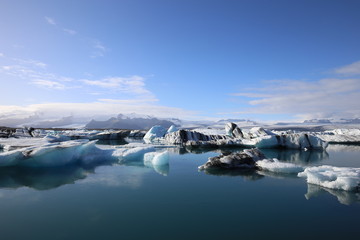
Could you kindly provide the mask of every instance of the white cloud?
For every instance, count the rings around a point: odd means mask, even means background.
[[[66,86],[58,82],[46,80],[40,79],[35,80],[31,81],[31,84],[41,87],[44,87],[49,89],[64,90]]]
[[[47,23],[52,25],[56,25],[56,23],[54,19],[49,17],[46,17],[45,15],[45,19]]]
[[[106,47],[98,40],[93,40],[93,46],[94,50],[92,54],[91,55],[92,58],[102,57],[104,56],[106,51],[108,50],[107,47]]]
[[[343,75],[350,76],[360,75],[360,61],[358,61],[351,64],[341,67],[338,68],[334,70],[335,73]]]
[[[0,52],[0,57],[4,57],[5,55],[4,54]]]
[[[175,118],[188,118],[194,115],[196,113],[179,108],[170,107],[157,105],[152,103],[142,102],[135,100],[122,100],[124,101],[114,102],[98,101],[83,103],[69,103],[59,102],[53,103],[35,104],[24,106],[16,106],[0,105],[1,120],[12,118],[24,118],[36,115],[42,118],[37,120],[46,119],[59,119],[65,116],[72,116],[75,118],[86,118],[88,122],[93,118],[97,119],[103,116],[115,116],[120,113],[126,114],[137,113],[145,115],[149,115],[162,118],[174,117]]]
[[[152,97],[153,95],[150,91],[145,88],[145,78],[138,76],[134,75],[136,76],[126,77],[114,77],[106,78],[99,80],[82,80],[82,82],[88,85],[100,87],[100,88],[104,88],[116,91],[124,92],[130,94],[143,95],[141,96],[148,97]]]
[[[244,111],[238,112],[244,114],[290,114],[303,119],[318,118],[339,118],[344,117],[349,118],[356,117],[360,117],[360,87],[360,79],[339,79],[334,78],[330,79],[322,79],[316,82],[298,81],[294,80],[290,81],[269,81],[265,83],[266,86],[251,93],[239,93],[238,96],[246,96],[254,99],[248,102],[252,107]]]
[[[11,76],[28,81],[33,85],[39,87],[53,89],[62,90],[66,88],[65,83],[69,83],[75,81],[71,78],[70,78],[43,71],[43,68],[45,68],[46,64],[36,61],[30,60],[12,59],[20,64],[14,65],[10,65],[0,66],[0,73],[4,73]]]
[[[36,60],[30,59],[25,59],[13,58],[14,61],[20,64],[28,65],[41,68],[46,68],[47,66],[48,65],[44,63]]]
[[[71,34],[69,35],[74,35],[78,33],[74,30],[65,28],[62,30],[66,33]]]

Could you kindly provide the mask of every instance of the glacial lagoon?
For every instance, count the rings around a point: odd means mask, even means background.
[[[0,168],[0,217],[1,239],[188,239],[265,239],[270,237],[280,239],[304,239],[308,238],[337,239],[349,239],[359,235],[360,193],[329,189],[306,183],[305,179],[292,174],[278,174],[264,171],[244,170],[198,171],[198,167],[206,162],[209,158],[220,154],[221,150],[201,151],[191,151],[177,147],[161,147],[160,151],[167,150],[169,154],[169,165],[152,168],[139,163],[112,163],[89,166],[71,166],[52,168],[32,168],[6,167]],[[337,145],[329,145],[326,151],[314,151],[266,149],[262,150],[266,157],[305,166],[320,165],[329,165],[343,167],[360,167],[360,145]],[[242,149],[227,149],[231,151],[239,151]]]

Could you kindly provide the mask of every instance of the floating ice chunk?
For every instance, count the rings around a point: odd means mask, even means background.
[[[112,154],[113,157],[117,157],[121,158],[122,161],[143,161],[144,157],[145,152],[146,153],[155,151],[155,148],[152,146],[148,147],[138,147],[127,149],[121,148],[123,149],[116,149]]]
[[[173,132],[175,132],[179,130],[175,125],[171,125],[167,131],[166,134]]]
[[[168,151],[163,151],[165,152],[153,152],[145,153],[144,156],[144,163],[145,165],[149,165],[151,164],[153,166],[165,165],[169,164],[169,155]]]
[[[284,173],[298,173],[304,170],[305,169],[301,166],[291,163],[281,162],[277,159],[263,159],[265,160],[257,161],[256,164],[257,166],[264,170],[271,171],[269,172]]]
[[[360,189],[360,168],[347,168],[343,167],[323,166],[319,166],[317,167],[307,167],[304,171],[299,173],[298,176],[307,178],[307,182],[311,184],[316,184],[328,188],[333,189],[337,189],[349,191],[354,191]]]
[[[95,161],[103,161],[107,160],[107,156],[111,156],[109,152],[99,149],[95,146],[95,142],[90,142],[87,140],[78,140],[76,141],[72,141],[52,143],[46,144],[39,146],[28,147],[0,153],[0,166],[12,166],[41,167],[55,167],[78,163],[85,164],[93,163]]]
[[[164,137],[167,131],[164,127],[157,125],[155,126],[154,126],[145,134],[144,139],[146,140],[150,140],[150,141],[155,139],[156,138],[160,138]]]

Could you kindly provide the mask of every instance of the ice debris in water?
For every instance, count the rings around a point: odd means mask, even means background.
[[[355,191],[360,190],[360,168],[355,168],[337,167],[329,166],[323,165],[325,166],[311,167],[307,168],[302,172],[298,174],[299,177],[303,177],[307,178],[307,182],[311,184],[315,184],[321,186],[332,189],[337,189],[349,191]]]
[[[255,164],[263,170],[266,170],[271,172],[282,173],[298,173],[304,170],[304,167],[291,163],[281,162],[277,159],[273,158],[275,159],[266,159],[255,162],[257,163]]]

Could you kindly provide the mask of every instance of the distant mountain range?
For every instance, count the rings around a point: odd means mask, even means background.
[[[316,119],[306,120],[302,123],[307,124],[359,124],[360,122],[360,118],[349,119],[345,119],[343,118],[338,120],[330,119]]]
[[[153,126],[156,125],[160,125],[166,128],[168,128],[172,125],[178,125],[173,122],[168,120],[163,120],[153,117],[150,116],[128,115],[119,114],[116,118],[114,117],[104,121],[100,121],[92,120],[87,124],[86,124],[85,128],[90,129],[130,129],[145,130],[149,129]]]

